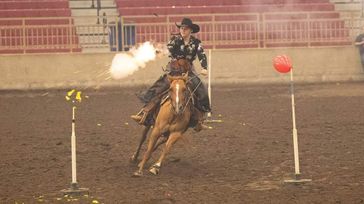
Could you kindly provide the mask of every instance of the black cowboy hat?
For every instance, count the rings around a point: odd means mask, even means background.
[[[193,24],[192,20],[188,18],[183,18],[181,22],[181,24],[177,24],[176,22],[176,26],[179,28],[183,26],[187,26],[187,27],[191,28],[192,32],[192,33],[196,33],[199,32],[200,28],[199,25],[195,24]]]

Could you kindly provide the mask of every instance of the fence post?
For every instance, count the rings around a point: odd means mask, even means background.
[[[166,23],[167,27],[166,30],[166,34],[165,38],[166,36],[166,41],[164,42],[169,42],[169,33],[171,33],[170,28],[170,17],[168,14],[166,17]]]
[[[306,18],[307,20],[307,35],[308,47],[311,47],[311,23],[310,18]]]
[[[22,31],[23,36],[22,34],[23,40],[23,52],[25,55],[26,51],[26,32],[25,34],[26,30],[25,24],[25,20],[23,17],[22,22],[22,27],[23,33]]]
[[[73,37],[72,22],[72,18],[68,18],[69,22],[69,40],[70,52],[73,53]]]
[[[124,20],[122,16],[120,16],[120,18],[116,20],[116,37],[115,35],[116,39],[115,41],[116,43],[116,47],[117,45],[116,50],[118,51],[122,51],[124,46],[125,46],[124,41],[125,43],[124,37],[125,39],[124,33],[125,35],[124,30]],[[119,32],[118,34],[119,30],[118,28],[119,22],[120,20],[120,26],[121,24],[120,28],[121,42],[119,42]],[[119,50],[119,47],[119,43],[121,43],[121,46]]]
[[[349,19],[350,27],[350,37],[349,35],[351,42],[352,46],[353,45],[356,43],[351,39],[353,39],[355,35],[354,34],[354,12],[350,12],[350,21]]]
[[[263,42],[263,48],[266,48],[266,39],[267,41],[266,34],[266,23],[265,14],[261,14],[262,18],[261,24],[262,28],[262,32],[263,40],[262,38]]]
[[[260,48],[261,46],[260,47],[261,43],[261,25],[260,18],[260,14],[256,14],[256,30],[257,28],[256,32],[257,31],[256,35],[257,39],[257,48]]]
[[[214,38],[216,38],[215,34],[216,36],[216,30],[215,25],[216,27],[215,20],[215,15],[213,15],[212,18],[212,26],[213,40],[213,46],[212,47],[215,51],[216,47],[216,39]]]
[[[100,17],[99,13],[101,9],[101,0],[97,0],[96,2],[97,6],[96,4],[97,8],[97,24],[101,24],[100,23],[99,17]]]

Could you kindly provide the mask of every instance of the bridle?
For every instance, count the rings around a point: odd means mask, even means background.
[[[175,115],[180,115],[185,112],[186,108],[189,104],[191,97],[192,94],[186,83],[183,79],[175,79],[177,80],[184,81],[186,88],[185,92],[184,90],[183,93],[183,99],[185,100],[181,101],[180,88],[181,90],[181,88],[179,83],[174,84],[175,91],[175,95],[173,99],[171,96],[171,94],[170,93],[171,107]],[[171,86],[170,91],[172,90],[172,87]],[[175,103],[172,102],[174,99]],[[181,105],[183,107],[180,109]]]

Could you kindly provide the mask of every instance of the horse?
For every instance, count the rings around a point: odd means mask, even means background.
[[[182,75],[183,73],[187,73],[193,71],[190,69],[192,69],[191,65],[187,60],[183,59],[179,59],[177,60],[171,61],[168,65],[169,73],[167,74],[172,75]],[[131,164],[132,163],[137,163],[141,148],[144,143],[151,128],[151,123],[147,123],[143,128],[141,139],[135,152],[130,159]],[[155,150],[161,145],[165,143],[167,141],[167,137],[163,137],[159,140],[154,149]],[[153,109],[157,109],[153,115],[152,116],[154,120],[154,122],[158,112],[158,108],[151,108]],[[160,99],[155,100],[160,102]],[[162,96],[165,92],[161,94]]]
[[[147,150],[144,154],[142,161],[138,165],[139,169],[132,175],[135,177],[139,177],[143,175],[143,170],[146,163],[149,159],[153,151],[160,145],[166,142],[166,144],[158,161],[150,168],[150,172],[155,175],[159,174],[162,163],[173,145],[176,142],[180,139],[189,127],[192,111],[193,104],[192,103],[192,94],[187,86],[188,76],[188,72],[180,76],[174,76],[168,75],[168,79],[170,83],[170,87],[168,91],[168,97],[163,104],[162,104],[156,117],[154,127],[149,137]],[[147,126],[143,131],[142,139],[138,147],[136,154],[133,155],[132,159],[137,160],[140,148],[146,137],[150,127]],[[163,136],[165,139],[158,142],[158,139]]]

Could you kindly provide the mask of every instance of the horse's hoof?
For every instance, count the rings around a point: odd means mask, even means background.
[[[154,168],[152,168],[148,171],[154,175],[158,175],[159,174],[159,170],[153,167]]]
[[[149,171],[151,173],[154,175],[158,175],[160,170],[158,167],[154,167],[154,166],[150,168]]]
[[[133,173],[135,174],[131,175],[133,176],[131,177],[138,178],[143,176],[143,173],[140,171],[137,171]]]

